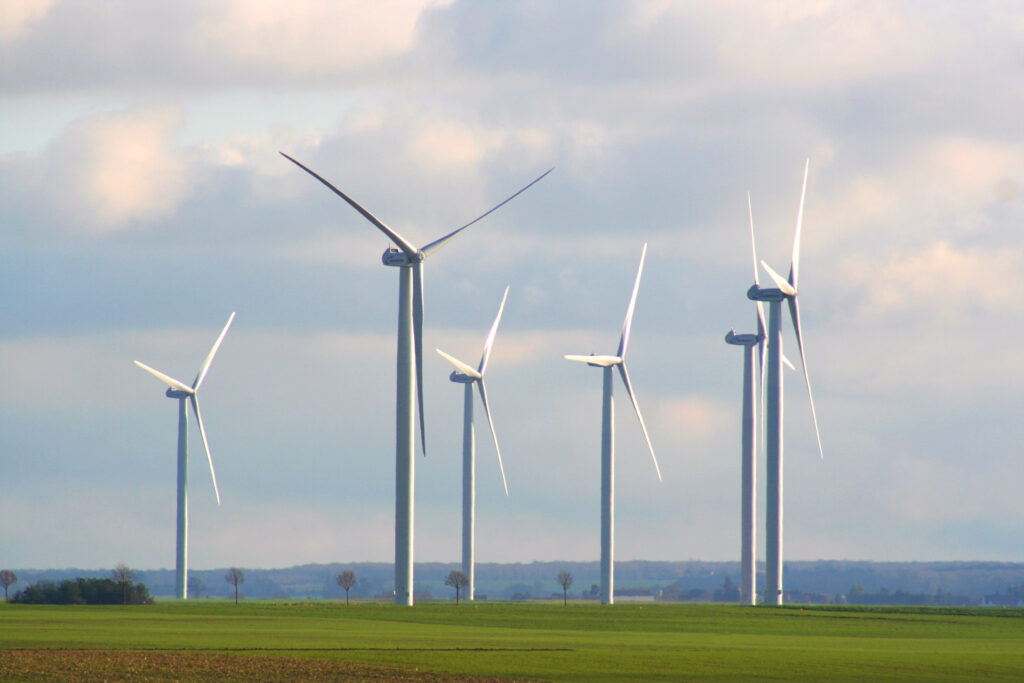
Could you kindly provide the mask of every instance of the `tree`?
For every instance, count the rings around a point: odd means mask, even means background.
[[[0,573],[0,583],[3,587],[5,596],[5,601],[9,602],[8,591],[9,586],[17,582],[18,580],[17,576],[12,570],[2,570]]]
[[[190,575],[187,582],[188,589],[187,594],[190,597],[200,598],[206,589],[204,581],[198,575]]]
[[[567,605],[567,592],[573,581],[573,578],[571,572],[564,570],[558,572],[557,577],[558,584],[563,588],[563,606]]]
[[[228,570],[225,576],[226,581],[234,586],[235,598],[235,604],[238,605],[239,587],[240,584],[244,583],[244,575],[241,569],[233,567]]]
[[[444,584],[455,588],[457,605],[459,604],[459,598],[461,589],[468,584],[469,581],[467,576],[463,572],[456,570],[452,570],[445,579]]]
[[[356,578],[354,572],[350,571],[345,571],[337,576],[337,583],[345,590],[346,596],[346,605],[349,605],[349,590],[356,584]]]
[[[134,577],[132,570],[125,563],[118,563],[112,571],[112,578],[122,587],[123,604],[127,605],[129,589],[132,586]]]

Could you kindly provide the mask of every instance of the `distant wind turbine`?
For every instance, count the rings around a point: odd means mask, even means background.
[[[767,336],[765,439],[766,461],[766,570],[765,603],[780,605],[783,600],[782,572],[783,568],[782,536],[783,520],[782,488],[783,436],[782,414],[783,406],[781,365],[783,361],[781,327],[781,301],[787,302],[799,351],[820,457],[824,457],[808,374],[801,330],[801,324],[797,299],[802,222],[809,167],[808,159],[805,168],[797,219],[789,277],[785,279],[762,260],[761,264],[777,287],[765,290],[755,281],[746,294],[750,300],[769,303],[769,314]]]
[[[612,393],[612,368],[617,366],[624,386],[634,408],[652,458],[660,482],[661,474],[638,404],[631,386],[625,363],[625,356],[629,340],[633,315],[647,247],[646,242],[643,248],[637,275],[624,322],[616,355],[566,355],[565,359],[586,363],[591,366],[603,368],[602,438],[601,531],[601,576],[600,597],[602,604],[612,604],[614,600],[614,416]]]
[[[419,249],[325,179],[282,151],[283,156],[308,173],[345,201],[397,245],[399,249],[387,248],[382,257],[383,265],[399,268],[399,303],[397,353],[396,442],[396,495],[395,604],[413,605],[414,453],[414,401],[418,403],[421,444],[425,455],[425,424],[423,408],[422,355],[423,295],[423,261],[457,235],[516,197],[550,173],[550,169],[495,206],[463,226]]]
[[[468,600],[475,600],[475,439],[473,413],[473,385],[477,385],[494,442],[505,493],[509,494],[499,446],[488,402],[484,379],[498,326],[500,322],[509,289],[506,287],[497,315],[486,338],[479,364],[475,369],[441,350],[435,350],[456,368],[450,375],[450,381],[464,385],[463,477],[462,520],[462,571],[468,578],[466,593]]]
[[[737,334],[731,329],[724,339],[728,344],[742,346],[744,350],[743,393],[741,439],[741,572],[740,583],[741,603],[756,605],[756,446],[757,440],[755,403],[757,394],[757,385],[753,373],[755,346],[759,348],[760,365],[763,373],[765,331],[763,305],[757,300],[757,334]],[[748,193],[748,203],[755,284],[758,283],[756,248],[750,197]]]
[[[178,400],[177,483],[177,521],[175,589],[177,598],[187,599],[187,574],[188,568],[187,553],[188,513],[187,505],[188,459],[187,401],[191,404],[198,426],[208,460],[217,503],[220,505],[219,491],[198,400],[198,391],[208,372],[210,365],[222,342],[235,316],[233,311],[228,320],[200,368],[191,387],[136,360],[136,365],[169,385],[165,396]]]

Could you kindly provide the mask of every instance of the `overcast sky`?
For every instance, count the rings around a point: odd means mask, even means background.
[[[511,290],[488,374],[488,390],[511,490],[504,496],[492,444],[478,429],[478,562],[598,559],[601,373],[561,358],[564,353],[614,353],[642,246],[650,243],[629,350],[630,372],[665,479],[659,484],[634,415],[617,386],[616,558],[739,560],[741,350],[724,344],[725,332],[754,330],[746,197],[751,194],[760,254],[782,273],[788,265],[805,158],[810,160],[800,280],[806,351],[826,456],[819,459],[800,373],[787,372],[785,392],[785,558],[1024,561],[1024,499],[1021,495],[1024,397],[1024,13],[1019,2],[492,2],[146,1],[3,0],[0,14],[0,565],[14,567],[174,566],[176,405],[134,358],[189,382],[231,311],[238,314],[200,394],[223,503],[218,509],[196,429],[192,425],[190,563],[195,568],[393,560],[396,272],[379,262],[386,240],[356,212],[277,153],[283,150],[321,173],[412,242],[424,245],[482,212],[551,166],[553,174],[430,258],[426,267],[425,385],[429,457],[416,459],[415,559],[453,562],[459,559],[462,395],[435,346],[475,364],[506,284]]]

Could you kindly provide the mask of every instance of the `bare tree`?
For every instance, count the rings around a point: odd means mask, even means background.
[[[112,578],[121,585],[123,594],[123,604],[127,605],[128,601],[128,592],[133,582],[134,576],[133,571],[124,563],[118,563],[112,571]]]
[[[234,586],[235,598],[235,604],[238,605],[239,587],[240,584],[244,583],[244,575],[241,569],[233,567],[228,570],[225,576],[226,581]]]
[[[346,596],[346,605],[349,605],[349,590],[356,584],[356,578],[354,572],[350,571],[345,571],[337,576],[337,583],[345,590]]]
[[[188,589],[187,594],[190,597],[200,598],[206,589],[205,583],[198,575],[190,575],[187,582]]]
[[[459,603],[459,598],[461,589],[468,584],[469,580],[467,576],[463,572],[456,570],[452,570],[445,579],[444,584],[455,588],[456,594],[457,606]]]
[[[572,573],[566,570],[558,571],[557,580],[559,584],[563,589],[563,606],[567,605],[567,592],[573,581]]]
[[[5,596],[5,601],[9,602],[8,591],[9,586],[17,582],[18,580],[17,576],[12,570],[2,570],[0,573],[0,583],[3,587]]]

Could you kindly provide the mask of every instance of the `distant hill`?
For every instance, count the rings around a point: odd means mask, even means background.
[[[976,562],[885,562],[822,560],[785,563],[785,583],[791,602],[891,602],[899,600],[914,604],[1024,604],[1024,563]],[[347,569],[355,572],[358,581],[349,594],[353,599],[392,595],[394,569],[390,563],[333,563],[301,565],[282,569],[243,569],[246,578],[240,589],[246,598],[308,599],[344,598],[344,591],[336,584],[336,576]],[[712,600],[724,598],[723,587],[739,583],[739,562],[676,561],[672,562],[628,561],[615,563],[616,594],[646,596],[662,599]],[[477,596],[492,599],[536,599],[562,595],[555,578],[559,571],[569,570],[574,578],[569,597],[591,597],[599,580],[599,562],[554,562],[503,564],[487,563],[477,564]],[[444,578],[457,563],[417,563],[414,571],[418,597],[452,598],[452,590],[444,585]],[[12,592],[41,580],[57,581],[78,577],[109,577],[111,569],[15,569],[20,581],[11,588]],[[190,571],[190,577],[202,583],[198,597],[229,597],[232,588],[224,579],[227,568]],[[135,580],[145,584],[156,598],[173,596],[174,570],[135,570]]]

